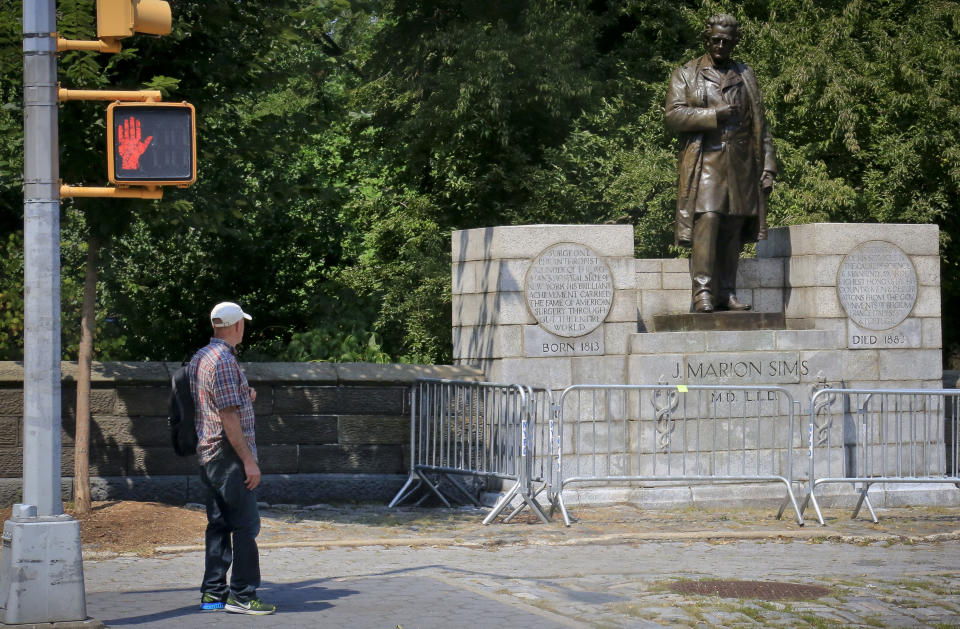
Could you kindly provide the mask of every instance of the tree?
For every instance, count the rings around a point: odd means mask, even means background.
[[[490,225],[550,222],[628,222],[635,225],[638,257],[672,256],[676,140],[663,129],[662,104],[667,78],[678,64],[702,53],[699,31],[711,13],[732,10],[744,28],[737,55],[757,69],[780,161],[779,179],[769,206],[772,225],[819,221],[934,221],[942,226],[944,312],[960,301],[960,246],[955,241],[960,123],[956,109],[958,2],[755,0],[739,3],[654,0],[542,0],[475,2],[456,0],[358,2],[315,0],[305,3],[199,2],[176,2],[174,32],[165,38],[132,38],[121,56],[63,55],[66,87],[81,73],[130,89],[153,83],[198,106],[200,182],[157,203],[68,203],[64,225],[64,353],[75,356],[87,238],[95,233],[102,241],[94,346],[99,355],[141,359],[180,359],[204,340],[206,311],[216,299],[237,299],[256,313],[245,358],[449,360],[449,230]],[[3,19],[0,30],[0,199],[19,206],[19,184],[7,174],[19,172],[19,38]],[[64,152],[78,159],[73,181],[101,181],[102,107],[71,103],[61,110],[78,134],[65,140]],[[18,357],[16,281],[0,276],[0,353]],[[0,267],[17,271],[20,217],[0,218]],[[72,7],[93,0],[63,0],[60,10],[69,26]],[[948,344],[960,344],[952,326],[944,326]]]
[[[960,33],[960,3],[934,0],[875,3],[860,1],[815,3],[785,0],[771,4],[768,13],[758,13],[752,27],[756,42],[747,46],[751,60],[767,78],[767,101],[774,103],[772,129],[784,166],[780,189],[770,203],[775,218],[787,223],[821,220],[869,222],[936,223],[941,227],[942,288],[944,313],[952,312],[960,302],[960,245],[953,236],[959,226],[956,210],[960,197],[960,115],[954,100],[960,89],[958,37]],[[960,339],[955,325],[944,325],[945,347],[956,346]]]
[[[327,317],[326,305],[335,304],[343,289],[332,276],[342,257],[341,208],[350,191],[341,171],[351,149],[343,134],[346,93],[350,83],[360,80],[346,50],[375,26],[358,4],[325,1],[312,3],[177,3],[175,33],[157,43],[156,58],[165,60],[163,71],[180,78],[177,95],[198,105],[199,182],[183,194],[201,216],[216,218],[216,225],[204,226],[175,219],[153,227],[140,216],[111,251],[105,281],[114,298],[111,307],[131,353],[141,357],[179,359],[202,343],[204,330],[198,327],[215,301],[226,299],[242,302],[257,317],[246,344],[248,359],[277,354],[292,334]],[[150,72],[150,66],[135,69],[141,73]]]
[[[77,205],[85,208],[84,219],[87,227],[82,302],[80,310],[80,336],[77,352],[78,363],[76,393],[74,449],[74,502],[77,513],[85,513],[90,509],[89,466],[90,423],[90,381],[94,344],[97,290],[97,272],[101,247],[126,228],[136,203],[120,203],[118,208],[113,200],[90,202],[85,200]],[[106,171],[106,157],[93,136],[104,130],[102,103],[77,103],[75,107],[64,107],[60,117],[60,127],[68,131],[62,134],[60,155],[61,175],[67,182],[101,182]],[[101,57],[95,53],[75,51],[64,53],[57,72],[66,88],[101,89],[111,84],[117,63],[136,57],[136,49],[129,47],[116,57]],[[68,39],[93,39],[95,14],[93,0],[65,0],[59,6],[58,25],[59,33]],[[170,86],[170,81],[154,79],[155,86]]]
[[[769,207],[773,225],[820,221],[937,222],[942,225],[945,305],[958,300],[957,247],[952,238],[958,187],[958,111],[950,94],[957,93],[958,3],[939,0],[888,3],[779,0],[746,2],[733,7],[719,2],[484,3],[482,7],[440,0],[428,3],[392,2],[384,4],[389,21],[379,35],[366,73],[378,78],[360,90],[364,110],[370,112],[360,137],[379,150],[387,177],[376,200],[362,206],[366,228],[355,267],[356,285],[388,297],[392,288],[378,285],[375,278],[410,266],[372,227],[401,220],[434,225],[439,238],[449,229],[524,222],[629,221],[636,225],[637,256],[671,256],[670,236],[675,196],[675,140],[664,133],[662,119],[663,90],[672,68],[703,51],[698,34],[709,15],[732,9],[745,30],[737,55],[756,69],[767,100],[770,122],[781,162],[780,177]],[[445,347],[446,322],[438,313],[430,327],[435,347]],[[378,326],[402,325],[401,307],[382,308]],[[413,279],[440,279],[444,260],[419,265],[435,272],[410,271]],[[395,301],[413,306],[416,298],[400,289]],[[433,300],[448,308],[438,290]]]
[[[22,19],[19,8],[12,3],[0,3],[0,91],[0,207],[11,209],[0,213],[0,357],[7,359],[21,359],[23,354],[23,215],[22,180],[23,158],[22,95]]]

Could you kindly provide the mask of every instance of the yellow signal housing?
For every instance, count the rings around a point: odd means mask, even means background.
[[[90,41],[80,40],[68,40],[61,37],[57,38],[57,51],[88,50],[104,53],[117,53],[121,51],[120,40],[138,33],[144,33],[156,35],[167,35],[171,33],[172,19],[170,5],[165,0],[97,0],[97,29],[98,39]]]
[[[99,38],[104,39],[108,38],[119,39],[131,36],[137,33],[144,33],[158,35],[167,35],[171,33],[172,17],[170,6],[165,0],[97,0],[97,33]]]

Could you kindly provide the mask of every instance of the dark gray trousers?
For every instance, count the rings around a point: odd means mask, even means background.
[[[207,488],[207,514],[205,571],[201,588],[202,593],[210,593],[224,601],[229,591],[239,602],[246,602],[255,597],[257,589],[260,585],[260,570],[256,538],[260,530],[260,517],[255,493],[246,488],[243,466],[236,454],[230,449],[226,449],[220,456],[201,467],[201,480]],[[229,588],[227,584],[227,572],[232,568]]]
[[[695,215],[690,266],[692,282],[692,302],[709,300],[712,305],[723,307],[731,295],[736,293],[736,270],[742,246],[741,233],[745,217],[708,212]]]

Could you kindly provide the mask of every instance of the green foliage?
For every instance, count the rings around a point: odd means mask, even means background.
[[[74,205],[67,205],[64,209],[61,225],[61,285],[60,290],[61,312],[61,352],[65,359],[75,360],[78,355],[82,312],[84,280],[89,230],[86,224],[86,215]],[[94,336],[93,355],[95,360],[121,360],[127,358],[126,339],[119,329],[107,305],[110,299],[102,281],[98,281],[94,319]]]
[[[19,5],[12,2],[0,2],[0,242],[6,244],[10,235],[22,229],[22,172],[23,168],[22,105],[22,21]],[[0,299],[10,299],[1,293]]]
[[[482,3],[442,2],[429,3],[393,2],[384,7],[396,20],[378,35],[367,71],[378,79],[365,84],[357,95],[362,108],[375,112],[369,123],[378,127],[377,141],[385,146],[402,182],[434,197],[443,210],[442,223],[476,226],[516,218],[517,208],[538,192],[525,185],[525,175],[538,168],[544,148],[561,144],[571,120],[590,97],[590,81],[581,79],[583,58],[589,56],[591,28],[576,18],[583,17],[582,6],[566,7],[564,3],[495,1]]]
[[[960,194],[960,112],[955,99],[960,90],[960,4],[941,0],[874,2],[859,0],[810,3],[802,0],[775,1],[751,23],[752,39],[745,52],[763,78],[783,172],[771,204],[771,214],[778,223],[825,221],[936,223],[940,225],[944,313],[960,307],[960,245],[953,236],[960,227],[956,211]],[[944,346],[960,343],[956,326],[944,325]]]
[[[429,360],[449,359],[449,234],[452,229],[514,223],[635,221],[640,250],[653,254],[666,252],[675,186],[670,140],[664,133],[659,107],[664,88],[635,78],[652,76],[649,55],[631,49],[633,30],[644,29],[663,37],[654,41],[657,56],[674,50],[680,34],[675,24],[676,3],[641,3],[634,14],[628,8],[598,8],[596,4],[543,2],[419,3],[397,1],[383,5],[390,20],[373,42],[374,53],[364,70],[372,79],[355,92],[355,111],[370,113],[353,117],[353,140],[377,166],[376,187],[348,209],[359,233],[351,242],[359,260],[344,272],[348,285],[362,295],[379,295],[381,305],[376,326],[393,352]]]
[[[0,355],[9,359],[20,360],[23,356],[23,334],[24,330],[22,281],[23,275],[23,231],[15,231],[8,234],[5,242],[0,242]]]
[[[91,216],[89,225],[111,236],[104,254],[102,278],[108,312],[131,357],[147,359],[181,359],[209,336],[207,313],[213,303],[227,299],[238,301],[256,315],[247,340],[251,356],[267,347],[275,357],[293,333],[312,329],[322,317],[316,305],[341,291],[333,275],[342,257],[340,213],[348,187],[341,172],[349,144],[342,140],[342,119],[347,82],[360,80],[355,74],[341,72],[344,51],[335,58],[315,29],[336,20],[338,40],[348,44],[361,17],[354,17],[349,4],[335,1],[310,3],[176,3],[173,35],[162,38],[132,38],[124,44],[137,55],[113,62],[113,86],[159,88],[168,100],[186,100],[195,104],[198,112],[198,183],[184,192],[168,188],[162,203],[104,202],[104,206],[121,208],[118,230],[105,215]]]
[[[392,361],[391,357],[382,350],[376,334],[358,330],[343,330],[334,322],[321,328],[293,334],[289,343],[277,357],[282,361],[300,362],[311,361],[388,363]],[[244,356],[249,358],[249,353]]]
[[[766,78],[766,99],[774,105],[774,135],[782,140],[785,154],[795,150],[807,166],[816,170],[815,180],[789,182],[809,193],[827,193],[829,220],[925,223],[942,221],[956,200],[960,174],[955,163],[960,154],[960,117],[954,97],[959,87],[957,66],[960,52],[956,46],[960,7],[954,2],[871,2],[855,1],[812,4],[794,1],[772,3],[767,23],[754,23],[755,42],[746,53]],[[809,204],[780,209],[783,214],[809,214]]]
[[[450,231],[499,224],[620,222],[634,224],[638,257],[672,256],[677,141],[664,129],[662,103],[671,70],[701,52],[700,31],[709,14],[732,11],[744,27],[736,56],[756,69],[778,153],[779,174],[768,212],[771,225],[826,221],[938,223],[941,227],[944,313],[960,308],[960,244],[955,239],[960,181],[960,46],[960,4],[954,1],[750,0],[746,2],[675,0],[371,1],[317,0],[262,3],[184,0],[173,3],[174,27],[168,38],[129,37],[120,55],[69,52],[59,57],[63,87],[160,89],[167,100],[188,100],[198,108],[199,181],[187,190],[167,189],[163,202],[79,200],[65,204],[63,250],[64,352],[75,351],[85,244],[91,233],[105,242],[99,288],[97,332],[99,357],[179,360],[205,341],[207,313],[215,301],[235,299],[254,314],[245,349],[246,359],[447,361],[450,357]],[[22,102],[19,9],[0,2],[0,207],[21,207]],[[102,184],[105,169],[103,103],[65,103],[61,108],[61,176],[70,183]],[[20,271],[22,215],[19,209],[0,214],[0,358],[19,356]],[[68,38],[92,37],[94,0],[60,0],[59,29]],[[960,327],[944,325],[947,342],[960,342]]]
[[[362,296],[379,297],[380,305],[376,327],[387,338],[399,339],[403,351],[394,353],[401,362],[444,362],[449,360],[449,347],[446,341],[450,333],[450,235],[428,216],[437,212],[425,197],[415,197],[405,203],[398,201],[380,208],[376,203],[372,209],[379,210],[363,240],[363,250],[357,263],[344,271],[344,283]]]
[[[180,79],[159,75],[158,75],[143,83],[143,89],[154,90],[159,90],[165,99],[175,93],[180,83]]]

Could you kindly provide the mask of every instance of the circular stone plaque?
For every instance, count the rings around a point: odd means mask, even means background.
[[[916,302],[918,287],[916,271],[906,254],[894,244],[883,241],[869,241],[859,245],[844,257],[840,265],[837,278],[837,291],[841,304],[851,320],[861,327],[873,330],[885,330],[899,325],[911,312]]]
[[[536,257],[526,275],[525,294],[529,310],[544,329],[556,335],[564,337],[578,337],[590,333],[602,324],[609,312],[612,304],[614,288],[612,274],[606,262],[588,247],[580,244],[564,242],[550,246]]]

